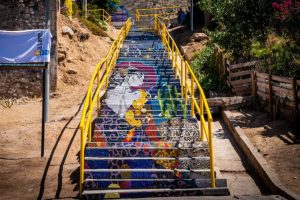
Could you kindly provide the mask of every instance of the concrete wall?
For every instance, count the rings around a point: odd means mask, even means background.
[[[45,28],[45,0],[0,0],[0,30],[12,30],[41,29]],[[41,95],[41,72],[37,71],[23,70],[0,70],[0,97],[5,97],[10,98],[14,97],[17,98],[25,96],[32,97]],[[51,59],[50,67],[51,91],[54,91],[56,88],[57,76],[57,0],[50,0],[51,4],[51,32],[53,36],[52,40]]]

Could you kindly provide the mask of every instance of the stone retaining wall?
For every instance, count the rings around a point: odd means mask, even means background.
[[[0,0],[0,30],[11,30],[13,31],[31,29],[45,29],[45,0]],[[41,81],[42,75],[40,71],[22,70],[0,70],[0,97],[12,98],[13,97],[17,98],[25,96],[30,97],[41,96]],[[57,0],[50,0],[51,8],[51,25],[52,41],[51,58],[50,69],[51,91],[55,91],[57,79]]]

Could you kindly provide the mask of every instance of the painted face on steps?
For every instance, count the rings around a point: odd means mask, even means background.
[[[128,82],[129,86],[136,87],[141,86],[143,83],[144,78],[144,74],[142,72],[136,71],[138,72],[130,73],[128,76]]]

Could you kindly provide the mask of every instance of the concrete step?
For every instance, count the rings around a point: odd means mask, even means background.
[[[129,189],[107,190],[85,190],[83,193],[84,196],[88,196],[88,198],[96,199],[111,198],[135,198],[156,197],[161,197],[166,196],[164,197],[175,196],[204,196],[202,195],[210,196],[214,195],[216,196],[229,195],[229,190],[225,187],[221,187],[213,188],[207,187],[209,188],[170,188],[148,189]]]
[[[126,178],[137,179],[154,179],[152,180],[161,179],[177,179],[186,178],[197,179],[195,178],[201,179],[205,179],[210,178],[210,170],[191,170],[169,169],[145,169],[125,170],[127,169],[117,171],[107,170],[106,170],[85,169],[84,172],[85,179],[90,179],[88,178],[97,179],[109,179],[112,177],[117,178],[121,178],[124,173]],[[114,176],[111,176],[113,172]]]
[[[88,179],[86,180],[85,181],[85,189],[92,190],[105,190],[112,184],[116,184],[120,186],[119,190],[120,189],[145,189],[166,188],[182,188],[180,189],[187,188],[207,188],[211,187],[211,180],[209,179],[153,179],[99,179]],[[216,183],[216,187],[227,187],[227,184],[225,179],[217,179]],[[97,185],[97,187],[93,187],[92,185]],[[110,189],[113,190],[117,190],[115,189]]]
[[[122,130],[126,130],[134,128],[135,127],[130,126],[126,120],[122,118],[113,118],[115,119],[108,118],[104,118],[100,117],[96,118],[93,122],[96,131],[97,130]],[[155,126],[159,129],[161,128],[160,124],[164,123],[164,130],[164,131],[168,131],[168,130],[165,126],[168,123],[169,119],[160,117],[162,118],[155,118],[153,119]],[[181,118],[181,120],[187,120],[188,122],[190,127],[194,128],[198,128],[198,123],[197,119],[187,116],[187,119]],[[146,118],[140,120],[145,123],[140,127],[144,129],[148,128],[148,123],[144,120],[149,120]],[[183,129],[186,125],[183,123],[179,124],[175,126],[180,130],[184,130]],[[174,129],[174,127],[171,128]],[[190,130],[188,129],[187,129],[185,130]]]
[[[114,159],[104,160],[105,159],[98,160],[94,158],[90,158],[85,160],[85,166],[89,166],[89,169],[100,169],[105,168],[105,169],[113,167],[113,169],[124,169],[125,164],[126,165],[130,167],[128,168],[141,169],[163,168],[165,168],[164,167],[163,163],[167,163],[170,168],[175,169],[173,168],[182,169],[210,169],[210,161],[208,157],[203,158],[199,157],[191,159],[183,159],[179,160],[176,158],[164,159],[166,158],[148,159],[143,159],[143,157],[139,158],[141,159],[121,159],[123,160],[118,159]],[[122,165],[115,165],[118,163],[122,163]]]
[[[140,157],[159,156],[160,154],[167,155],[171,155],[175,157],[185,157],[189,156],[194,157],[208,157],[209,155],[209,149],[207,148],[202,147],[192,148],[187,148],[165,147],[150,147],[152,146],[146,147],[147,146],[139,147],[135,147],[115,147],[114,148],[108,147],[86,147],[85,154],[86,157]]]
[[[92,141],[87,143],[87,147],[101,147],[110,148],[108,147],[115,148],[119,148],[126,147],[131,148],[145,147],[153,149],[158,148],[165,148],[163,147],[170,148],[172,147],[177,148],[204,148],[208,148],[208,147],[205,142],[203,145],[200,141],[194,141],[192,137],[188,139],[188,140],[182,137],[177,141],[172,141],[174,142],[168,141],[150,141],[128,142],[117,142],[109,140],[109,139],[105,142],[96,142]]]

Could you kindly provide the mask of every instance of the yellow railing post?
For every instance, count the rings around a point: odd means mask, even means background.
[[[99,70],[98,69],[97,80],[97,89],[100,85],[100,76],[101,66]],[[97,98],[97,109],[99,112],[100,108],[100,94]]]
[[[204,105],[203,98],[200,92],[199,91],[200,105],[200,117],[204,116],[204,111],[203,113]],[[201,133],[200,131],[201,135],[201,141],[204,141],[204,137],[205,133],[204,132],[204,128],[201,122]]]
[[[157,28],[157,15],[154,15],[154,30],[157,30],[158,26]]]
[[[185,62],[185,76],[184,80],[185,88],[185,102],[187,105],[188,99],[188,74],[187,70],[188,72],[187,62]]]
[[[172,68],[176,67],[175,66],[174,52],[174,47],[175,45],[173,40],[171,40],[172,42]]]
[[[191,80],[191,113],[192,117],[195,117],[195,106],[194,97],[195,99],[194,94],[194,78],[192,75]]]
[[[84,133],[83,127],[81,130],[81,143],[80,158],[80,180],[79,187],[80,197],[81,195],[83,190],[84,174],[84,153],[85,139],[83,138],[85,134]]]
[[[181,96],[183,99],[184,93],[184,61],[182,57],[181,58],[181,70],[180,75],[181,89]]]
[[[208,143],[209,141],[210,155],[210,165],[211,181],[211,187],[214,188],[215,188],[216,184],[215,186],[215,181],[214,164],[214,160],[213,143],[212,126],[212,120],[209,116],[208,118],[208,125],[209,139]]]
[[[179,78],[177,77],[178,75],[178,55],[177,50],[176,48],[175,55],[175,79]]]

